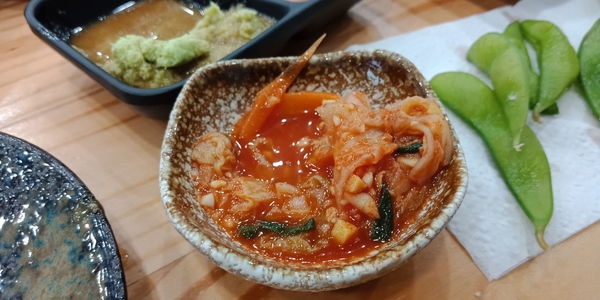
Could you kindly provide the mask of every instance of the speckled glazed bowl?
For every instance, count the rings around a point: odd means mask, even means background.
[[[233,240],[204,212],[195,199],[194,183],[191,177],[191,164],[190,155],[192,147],[202,134],[209,131],[229,132],[242,113],[248,109],[255,94],[295,59],[290,57],[224,61],[200,69],[192,76],[179,95],[171,114],[162,147],[160,167],[160,185],[161,195],[169,218],[179,232],[191,243],[222,268],[250,280],[277,288],[302,291],[319,291],[337,289],[361,283],[383,275],[393,270],[425,245],[440,232],[460,205],[465,191],[467,178],[465,162],[458,141],[454,138],[454,156],[450,165],[435,175],[422,197],[422,204],[415,220],[392,241],[363,257],[348,261],[334,263],[307,265],[278,261],[252,252]],[[375,51],[356,51],[331,53],[314,56],[291,88],[291,91],[309,90],[334,92],[342,94],[352,90],[366,93],[375,107],[413,95],[437,98],[423,77],[409,61],[397,54],[379,50]]]

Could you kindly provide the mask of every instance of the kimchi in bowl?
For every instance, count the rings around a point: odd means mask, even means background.
[[[313,218],[301,214],[295,219],[294,211],[287,211],[273,202],[264,201],[253,208],[252,219],[242,220],[230,216],[221,208],[239,205],[233,209],[238,213],[242,198],[276,198],[279,193],[300,193],[298,197],[284,198],[293,203],[309,203],[311,198],[301,194],[315,192],[312,188],[294,189],[295,182],[279,183],[259,178],[221,159],[219,167],[209,168],[213,178],[202,184],[203,157],[210,153],[201,145],[225,145],[231,149],[228,160],[240,159],[252,152],[231,134],[235,125],[250,108],[258,92],[299,58],[294,57],[223,61],[200,69],[189,80],[178,97],[170,117],[162,147],[160,167],[160,191],[169,219],[184,237],[221,268],[255,282],[277,288],[301,291],[320,291],[337,289],[365,282],[390,272],[424,246],[441,231],[458,208],[465,192],[467,178],[465,162],[461,148],[436,96],[414,65],[398,54],[377,50],[373,51],[346,51],[315,55],[293,82],[287,93],[306,91],[339,95],[338,99],[323,101],[322,107],[334,108],[355,107],[347,101],[371,102],[368,111],[401,106],[405,98],[424,100],[437,115],[437,122],[448,131],[448,138],[439,143],[445,150],[445,157],[438,159],[435,173],[424,180],[416,179],[410,171],[425,150],[407,155],[385,152],[405,170],[402,176],[377,176],[378,165],[358,167],[351,176],[359,183],[359,189],[348,187],[349,177],[344,177],[345,186],[333,183],[344,173],[324,163],[309,170],[292,169],[297,173],[323,172],[319,178],[325,178],[323,193],[330,193],[329,200],[310,205],[304,204]],[[388,184],[392,199],[410,199],[399,207],[394,201],[393,230],[384,240],[376,235],[374,227],[385,223],[381,208],[384,185]],[[293,127],[282,127],[287,120],[279,118],[277,124],[266,124],[257,137],[268,137],[273,131],[294,137]],[[261,227],[255,224],[276,224],[276,212],[286,215],[285,229],[296,228],[280,236],[269,226]],[[414,141],[425,143],[425,136],[408,130],[401,139],[392,142],[413,146]],[[310,116],[316,118],[313,127],[328,130],[325,108]],[[343,196],[336,196],[338,191],[346,195],[351,192],[362,195],[365,201],[346,201]],[[259,188],[246,188],[241,192],[235,188],[241,182],[259,182]],[[403,188],[399,188],[395,178],[412,184]],[[205,143],[215,137],[226,142]],[[256,214],[257,206],[267,210]],[[397,118],[387,117],[387,121],[396,122]],[[334,160],[340,161],[335,149]],[[273,162],[274,168],[284,163]],[[335,127],[341,121],[334,119]],[[324,120],[317,125],[319,116]],[[293,145],[302,144],[299,139]]]

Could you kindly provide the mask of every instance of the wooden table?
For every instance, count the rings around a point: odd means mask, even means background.
[[[600,297],[600,238],[600,224],[596,224],[520,267],[501,279],[489,282],[477,268],[468,255],[452,235],[445,231],[398,270],[384,277],[359,286],[337,291],[310,295],[277,290],[251,283],[217,268],[179,235],[167,220],[159,194],[157,178],[160,147],[166,122],[143,117],[121,102],[33,35],[23,17],[25,0],[0,0],[0,130],[27,140],[47,150],[78,174],[102,204],[124,255],[124,263],[129,295],[133,299],[188,299],[192,298],[215,299],[302,299],[306,297],[313,299],[470,299],[475,298],[498,299],[564,299],[568,298],[593,299]],[[353,7],[347,15],[324,29],[330,34],[320,51],[340,50],[357,43],[364,43],[482,12],[513,2],[508,0],[363,0]]]

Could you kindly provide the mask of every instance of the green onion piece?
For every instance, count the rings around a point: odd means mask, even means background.
[[[304,224],[296,226],[288,226],[284,224],[276,222],[259,221],[254,225],[242,225],[238,227],[238,233],[244,237],[248,239],[252,239],[258,236],[260,230],[266,230],[271,231],[278,234],[282,236],[289,236],[312,230],[315,228],[315,222],[313,217]]]
[[[393,229],[393,212],[392,197],[385,183],[383,183],[379,194],[379,198],[378,209],[380,217],[375,222],[370,235],[372,241],[377,241],[384,242],[389,241],[392,235]]]
[[[420,149],[423,145],[421,142],[417,142],[404,146],[402,146],[397,149],[393,152],[394,155],[407,154],[413,154],[418,153]]]

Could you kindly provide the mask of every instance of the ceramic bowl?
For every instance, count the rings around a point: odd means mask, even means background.
[[[337,263],[306,265],[274,260],[251,251],[232,239],[204,212],[195,199],[194,183],[191,177],[191,164],[190,155],[192,147],[202,134],[210,131],[229,132],[242,113],[248,109],[255,94],[295,59],[294,57],[223,61],[200,69],[192,76],[179,95],[172,111],[162,146],[160,168],[160,187],[162,199],[169,219],[184,237],[221,268],[255,282],[277,288],[301,291],[318,291],[338,289],[361,283],[383,275],[397,268],[400,264],[426,245],[441,231],[458,208],[465,192],[467,179],[466,166],[462,151],[453,131],[454,147],[454,156],[451,164],[436,175],[422,196],[422,204],[415,220],[396,238],[380,248],[361,258]],[[373,51],[347,51],[315,55],[294,83],[290,91],[312,90],[333,92],[343,94],[350,91],[366,92],[375,108],[390,102],[414,95],[438,99],[426,81],[413,64],[398,54],[377,50]]]

